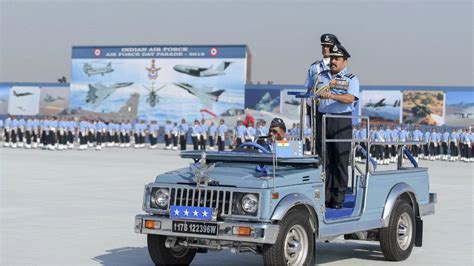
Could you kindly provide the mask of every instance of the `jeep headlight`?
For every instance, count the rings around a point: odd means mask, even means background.
[[[242,198],[241,203],[242,209],[247,213],[254,213],[257,211],[258,207],[258,197],[254,194],[245,194]]]
[[[151,199],[151,207],[157,207],[162,209],[166,209],[168,207],[169,197],[170,199],[169,190],[165,188],[160,188],[152,192]]]

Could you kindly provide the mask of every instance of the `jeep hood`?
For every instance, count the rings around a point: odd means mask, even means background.
[[[266,174],[260,171],[256,171],[256,164],[217,163],[214,169],[210,171],[209,175],[211,180],[218,183],[217,186],[263,189],[270,188],[273,186],[273,173],[269,166],[270,172]],[[276,174],[275,185],[278,186],[282,186],[296,184],[300,184],[302,176],[311,174],[311,176],[315,176],[314,172],[315,168],[307,169],[295,168],[290,166],[286,167],[279,166]],[[167,172],[157,176],[155,180],[156,183],[179,184],[195,184],[194,175],[189,167]]]

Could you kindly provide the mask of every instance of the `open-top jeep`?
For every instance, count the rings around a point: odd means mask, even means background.
[[[181,157],[195,160],[190,167],[168,172],[157,176],[155,181],[145,186],[143,209],[146,213],[135,216],[135,233],[147,234],[149,254],[156,265],[175,264],[189,264],[197,252],[205,252],[210,249],[216,250],[229,249],[235,253],[248,251],[263,255],[265,265],[315,265],[315,240],[327,240],[342,235],[347,239],[355,239],[380,241],[381,249],[386,259],[396,261],[405,260],[410,254],[414,246],[422,246],[423,225],[422,217],[433,213],[437,195],[429,192],[429,179],[427,169],[419,167],[413,159],[413,167],[403,167],[403,153],[410,158],[409,152],[398,142],[399,157],[396,170],[376,170],[368,155],[363,164],[356,164],[354,158],[350,162],[351,183],[342,209],[330,209],[325,207],[325,174],[324,159],[314,156],[282,157],[254,143],[244,143],[242,147],[249,146],[253,149],[230,152],[206,152],[190,151],[181,153]],[[353,143],[352,156],[362,147],[358,143],[364,142],[367,147],[378,144],[365,139],[351,140],[332,140],[323,138],[323,148],[328,142],[345,141]]]

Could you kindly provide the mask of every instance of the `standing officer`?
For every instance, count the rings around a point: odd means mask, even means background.
[[[449,137],[450,133],[448,132],[446,128],[444,128],[444,131],[441,137],[442,153],[442,160],[448,160],[448,149]]]
[[[183,118],[179,127],[179,136],[180,146],[180,150],[186,150],[187,141],[188,135],[189,127],[186,123],[186,120]]]
[[[149,134],[150,145],[150,149],[156,149],[157,147],[158,138],[159,130],[159,125],[158,125],[156,120],[152,120],[148,130]]]
[[[310,69],[309,67],[307,76],[305,86],[310,92],[315,86],[315,82],[318,74],[319,75],[324,71],[330,70],[330,51],[331,47],[335,45],[340,43],[336,36],[329,33],[325,33],[320,37],[323,60],[318,60],[311,64]],[[308,123],[308,127],[312,126],[310,122],[312,103],[311,99],[308,99],[306,107],[307,109]]]
[[[236,132],[236,147],[238,147],[243,143],[245,138],[246,128],[243,124],[243,122],[239,120],[238,122],[237,120],[237,126],[235,130]]]
[[[358,101],[359,93],[359,81],[357,77],[347,71],[348,58],[351,56],[342,45],[336,44],[331,48],[330,57],[330,70],[325,70],[321,72],[321,83],[318,87],[329,85],[331,90],[321,93],[317,116],[318,123],[317,128],[321,132],[322,117],[326,114],[349,115],[354,111],[356,101]],[[321,156],[326,156],[326,203],[328,207],[338,209],[342,207],[344,201],[348,183],[348,171],[349,155],[351,147],[351,143],[336,142],[327,144],[327,153]],[[352,133],[352,118],[331,118],[326,120],[326,139],[351,139]],[[322,154],[322,136],[318,133],[317,149],[319,154]]]
[[[176,150],[177,150],[178,140],[179,131],[179,127],[177,123],[175,122],[174,122],[172,130],[172,136],[173,144],[173,148],[171,149]]]
[[[191,129],[191,137],[193,145],[193,150],[198,150],[199,148],[199,142],[201,134],[201,126],[198,120],[196,119],[192,128]]]
[[[449,139],[450,161],[455,161],[458,159],[459,153],[459,135],[457,131],[452,129],[451,130],[449,138]]]
[[[220,124],[218,128],[218,138],[217,136],[218,151],[224,151],[225,147],[225,140],[226,140],[225,136],[227,131],[227,127],[225,124],[225,123],[224,119],[220,119]]]
[[[423,133],[419,130],[419,126],[417,125],[416,124],[415,129],[412,135],[412,141],[419,142],[423,140]],[[421,145],[419,144],[415,144],[417,145],[412,145],[412,153],[416,161],[417,162],[418,162],[420,154],[422,153],[421,150]]]
[[[217,132],[217,128],[214,123],[215,122],[211,122],[211,124],[209,128],[209,140],[210,150],[214,150],[215,148],[215,144]]]
[[[171,133],[173,126],[172,128],[171,121],[169,120],[167,120],[164,128],[164,132],[165,148],[166,149],[168,150],[171,149]]]
[[[205,121],[203,118],[201,121],[201,128],[200,145],[200,149],[202,150],[206,150],[206,144],[208,136],[208,127],[205,123]]]

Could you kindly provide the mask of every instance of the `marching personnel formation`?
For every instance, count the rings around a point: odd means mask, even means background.
[[[420,159],[435,161],[436,160],[474,162],[474,133],[468,129],[450,129],[444,128],[442,133],[436,128],[426,128],[421,131],[417,124],[412,130],[408,130],[403,125],[396,128],[387,126],[380,125],[377,129],[374,125],[369,132],[369,137],[372,142],[425,142],[425,144],[413,145],[407,145],[417,163]],[[370,152],[371,156],[376,159],[378,164],[385,165],[392,163],[397,162],[398,156],[395,145],[372,145]],[[353,132],[353,136],[359,136],[359,139],[362,139],[361,128],[354,128]],[[355,161],[362,161],[362,157],[359,153]]]

